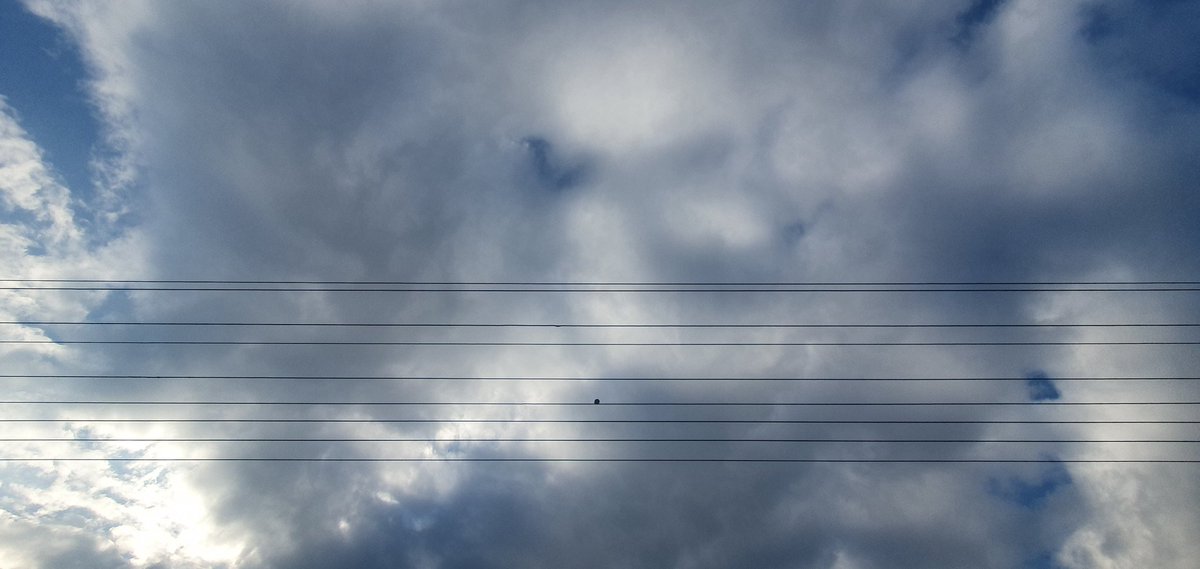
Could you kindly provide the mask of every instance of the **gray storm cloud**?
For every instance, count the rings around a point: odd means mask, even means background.
[[[350,6],[267,2],[31,3],[29,9],[62,27],[79,46],[93,75],[88,87],[118,158],[104,168],[137,220],[105,248],[42,258],[20,254],[22,273],[85,276],[293,280],[746,282],[751,281],[1092,281],[1198,275],[1196,58],[1187,39],[1200,23],[1189,5],[1009,1],[872,3],[364,3]],[[59,567],[67,557],[111,567],[830,567],[1187,567],[1196,556],[1200,491],[1188,468],[1139,465],[488,463],[148,463],[63,463],[57,468],[4,466],[2,551],[30,567]],[[1192,347],[1003,346],[999,347],[312,347],[250,346],[66,346],[36,361],[27,351],[3,354],[24,371],[214,375],[685,377],[990,377],[1187,376],[1195,363]],[[134,292],[83,301],[70,314],[151,321],[908,323],[1197,321],[1200,306],[1190,294],[799,295],[195,293]],[[32,394],[158,399],[493,401],[924,401],[1040,399],[1031,383],[411,382],[163,382],[22,384]],[[947,445],[700,445],[549,443],[258,443],[99,444],[79,452],[157,457],[309,456],[544,457],[569,456],[856,457],[1114,456],[1113,447]],[[126,426],[73,422],[62,431],[113,436],[497,437],[638,436],[782,437],[796,432],[769,425],[494,425]],[[205,331],[222,339],[400,339],[540,341],[915,341],[933,339],[1025,339],[1024,332],[887,330],[864,331],[458,330],[429,332],[250,328]],[[996,438],[1030,433],[1009,425],[812,427],[808,436]],[[1187,387],[1049,383],[1063,401],[1188,398]],[[591,406],[538,412],[540,417],[685,418],[698,411]],[[311,417],[395,418],[394,408],[312,409]],[[1051,426],[1036,433],[1064,438],[1115,435],[1105,426]],[[1036,339],[1105,340],[1104,330],[1034,332]],[[6,113],[4,148],[34,146]],[[1008,409],[976,408],[949,413],[972,420],[1014,417]],[[133,416],[137,409],[63,409],[60,416]],[[769,409],[765,417],[834,417],[839,411]],[[218,408],[206,417],[263,417],[268,409]],[[417,408],[411,416],[471,415],[476,409]],[[912,408],[905,418],[944,418],[947,411]],[[718,408],[705,416],[731,418],[756,412]],[[142,414],[182,417],[199,411],[164,409]],[[6,200],[21,189],[5,169]],[[145,338],[144,330],[120,329],[118,338]],[[158,330],[166,338],[189,338],[187,330]],[[21,163],[49,167],[28,150]]]

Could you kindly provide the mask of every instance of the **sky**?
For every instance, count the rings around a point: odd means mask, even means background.
[[[1127,1],[485,2],[7,1],[0,9],[0,279],[632,283],[1039,283],[1200,281],[1200,43],[1200,3]],[[1197,342],[1193,327],[1079,327],[1076,323],[1200,323],[1200,296],[1194,291],[823,293],[33,291],[7,280],[0,291],[0,338],[33,342],[0,344],[4,417],[48,419],[39,423],[4,422],[0,468],[0,568],[299,568],[673,567],[1102,569],[1194,567],[1200,556],[1200,481],[1196,464],[1102,462],[1129,459],[1200,459],[1196,443],[1068,443],[1068,439],[1197,439],[1196,424],[1115,424],[1110,420],[1197,420],[1195,405],[1060,406],[1055,403],[1200,401],[1193,381],[1082,381],[1077,378],[1195,377],[1196,345],[1086,345],[1081,342]],[[746,328],[457,328],[51,325],[28,322],[739,324]],[[961,438],[955,443],[529,442],[501,438]],[[854,424],[469,423],[478,418],[537,420],[854,419]],[[856,459],[842,463],[562,461],[569,458]],[[788,402],[948,402],[1010,402],[1013,406],[797,407]],[[355,418],[360,423],[100,422],[137,419]],[[279,402],[498,402],[498,406],[279,406]],[[228,461],[263,458],[533,459],[519,462]],[[256,401],[259,405],[12,404],[13,401]],[[364,381],[392,377],[564,377],[575,381],[460,380]],[[331,342],[507,342],[511,345],[327,345]],[[628,406],[640,402],[766,402],[771,406]],[[1058,324],[1058,328],[919,328],[929,324]],[[234,342],[230,344],[76,344],[80,340]],[[225,376],[334,377],[333,381],[219,379]],[[775,322],[841,324],[831,329],[763,328]],[[1098,420],[1089,424],[1014,425],[1019,420]],[[286,443],[245,439],[274,437],[354,439]],[[877,345],[895,343],[1014,342],[1019,345]],[[570,346],[564,342],[718,344]],[[429,424],[381,423],[395,417],[445,420]],[[515,402],[585,403],[561,408],[504,404]],[[433,442],[368,442],[387,437],[436,438]],[[978,442],[1004,438],[1049,438],[1045,443]],[[1037,459],[1032,463],[968,462],[995,458]],[[864,423],[899,418],[928,424]]]

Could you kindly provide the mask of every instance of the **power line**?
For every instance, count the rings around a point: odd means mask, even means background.
[[[412,286],[394,287],[264,286],[132,286],[0,286],[4,291],[115,292],[300,292],[413,293],[907,293],[1008,293],[1031,292],[1199,292],[1200,286],[1042,286],[952,286],[918,287],[848,286],[839,287],[817,286],[742,286],[738,288],[705,286],[660,288],[647,285],[639,287],[557,287],[483,286]]]
[[[396,322],[392,323],[374,322],[241,322],[181,321],[177,322],[155,321],[57,321],[14,320],[0,321],[0,325],[41,326],[139,326],[162,327],[294,327],[373,328],[559,328],[582,329],[952,329],[1027,328],[1193,328],[1200,327],[1200,323],[988,323],[979,324],[959,323],[874,323],[848,324],[826,323],[775,323],[755,324],[733,323],[464,323]]]
[[[1200,405],[1200,401],[1003,401],[887,402],[677,402],[610,402],[598,403],[578,401],[574,402],[540,402],[518,401],[501,402],[467,401],[452,402],[448,401],[223,401],[123,400],[115,401],[93,400],[0,400],[0,405],[102,405],[125,406],[414,406],[559,407],[797,407],[878,407],[893,406],[897,407],[920,406],[1021,406],[1044,407],[1071,406],[1171,406]]]
[[[99,380],[146,380],[285,381],[370,381],[389,382],[460,381],[473,382],[478,381],[519,382],[523,381],[574,382],[835,382],[1026,382],[1032,378],[1021,376],[961,377],[793,377],[784,376],[762,377],[731,376],[719,377],[692,376],[684,377],[636,376],[609,377],[603,376],[501,376],[401,375],[382,376],[350,375],[224,375],[202,374],[187,375],[171,374],[0,374],[0,379]],[[1200,381],[1200,376],[1071,376],[1047,378],[1055,382],[1131,382],[1150,381],[1183,382]]]
[[[434,341],[412,340],[387,341],[269,340],[86,340],[64,339],[28,340],[0,339],[1,345],[157,345],[180,346],[229,346],[238,345],[281,346],[421,346],[444,347],[636,347],[799,347],[908,347],[1033,346],[1189,346],[1200,345],[1200,340],[1145,341],[902,341],[826,342],[750,341],[700,342],[678,341],[642,342],[568,341]]]
[[[244,285],[295,285],[400,286],[1042,286],[1046,285],[1065,286],[1141,286],[1164,285],[1200,285],[1200,280],[1095,280],[1073,281],[835,281],[594,281],[446,281],[424,280],[231,280],[209,279],[93,279],[3,278],[0,282],[35,283],[124,284],[217,284]]]
[[[0,279],[0,290],[21,291],[176,292],[221,293],[312,292],[347,293],[750,293],[897,293],[1200,292],[1200,281],[1149,281],[935,282],[705,282],[563,281],[263,281],[53,279]],[[1198,323],[1009,323],[977,324],[949,323],[663,323],[243,322],[74,322],[50,320],[9,320],[0,325],[49,326],[400,328],[814,329],[1197,328]],[[62,461],[67,462],[442,462],[535,463],[559,462],[686,463],[1199,463],[1199,459],[975,458],[900,458],[714,457],[670,453],[666,456],[532,457],[527,456],[367,457],[312,456],[188,457],[0,457],[0,462]],[[1105,420],[993,419],[941,420],[893,419],[645,419],[329,418],[197,418],[64,419],[0,418],[0,423],[349,424],[537,424],[950,425],[981,424],[1197,425],[1200,420],[1130,419]],[[434,437],[342,438],[284,437],[72,438],[56,437],[0,438],[2,442],[227,442],[322,443],[415,442],[438,443],[615,443],[688,444],[711,443],[847,445],[870,444],[1197,444],[1197,439],[1096,439],[1006,438],[996,439],[810,438],[651,438],[588,437],[443,439]],[[0,340],[0,344],[201,345],[385,346],[1104,346],[1200,345],[1200,341],[911,341],[887,342],[627,342],[425,341],[149,340]],[[108,374],[0,374],[9,379],[370,381],[737,381],[815,382],[950,381],[1029,381],[1030,377],[878,377],[874,378],[742,377],[572,377],[200,375]],[[575,407],[597,405],[589,402],[506,401],[292,401],[4,400],[4,405],[217,406]],[[1189,406],[1200,401],[1040,401],[686,402],[605,402],[602,407],[772,407],[1137,406]],[[1055,381],[1197,381],[1199,377],[1098,377],[1048,378]]]
[[[12,418],[0,418],[0,423],[218,423],[283,424],[787,424],[791,425],[808,424],[982,424],[1102,424],[1106,425],[1125,424],[1200,424],[1200,420],[1144,420],[1140,419],[1098,420],[1029,420],[1025,419],[919,420],[906,419],[868,420],[842,419],[461,419],[439,418],[388,418],[360,419],[338,418],[178,418]]]
[[[77,438],[55,437],[28,437],[24,438],[0,438],[0,442],[74,442],[78,443],[123,442],[163,443],[168,442],[293,442],[306,443],[341,442],[381,443],[394,442],[453,443],[508,443],[513,442],[550,443],[571,442],[690,443],[881,443],[893,444],[910,443],[916,444],[933,443],[941,444],[958,443],[984,444],[989,443],[1024,444],[1043,443],[1067,444],[1090,443],[1115,444],[1119,443],[1190,444],[1200,443],[1199,439],[934,439],[856,438],[622,438],[600,437],[572,438],[458,438],[412,437],[353,438],[343,437],[318,438],[304,437],[183,437],[163,438],[123,437],[83,437]]]
[[[888,463],[901,464],[946,463],[970,463],[987,464],[1010,463],[1034,464],[1200,464],[1200,459],[1086,459],[1052,458],[1027,459],[1015,458],[960,459],[942,458],[906,458],[894,459],[872,458],[689,458],[675,457],[663,458],[603,457],[182,457],[160,458],[135,457],[0,457],[0,463],[25,462],[287,462],[372,463],[453,463],[457,462],[494,463],[729,463],[832,464]]]

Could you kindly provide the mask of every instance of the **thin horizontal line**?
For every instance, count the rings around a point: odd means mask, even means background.
[[[772,439],[756,438],[459,438],[455,439],[445,438],[292,438],[258,437],[108,438],[0,438],[0,442],[146,442],[150,443],[171,442],[296,442],[307,443],[330,442],[352,442],[371,443],[394,442],[462,443],[535,442],[620,442],[643,443],[686,443],[690,442],[713,443],[911,443],[1054,443],[1058,444],[1073,443],[1184,443],[1191,444],[1200,443],[1198,439],[851,439],[805,438]]]
[[[443,323],[319,322],[183,322],[111,321],[15,321],[0,321],[0,325],[43,326],[150,326],[173,327],[327,327],[350,328],[548,328],[603,329],[938,329],[1013,328],[1191,328],[1200,327],[1200,323],[1033,323],[1029,324],[1001,323],[968,324],[956,323],[920,323],[914,324],[892,323],[836,324],[826,323],[776,323],[754,324],[724,323]]]
[[[0,462],[341,462],[345,463],[366,462],[385,462],[438,463],[461,462],[554,463],[570,462],[585,463],[790,463],[794,464],[807,463],[976,463],[986,464],[1007,463],[1042,464],[1111,464],[1118,463],[1141,464],[1191,464],[1200,463],[1200,459],[847,459],[803,458],[625,458],[546,458],[524,457],[348,457],[216,457],[186,458],[62,457],[54,458],[40,457],[34,458],[0,457]]]
[[[659,402],[489,402],[479,401],[461,402],[439,401],[207,401],[121,400],[115,401],[93,400],[0,400],[0,405],[103,405],[126,406],[479,406],[502,407],[506,406],[523,407],[606,407],[808,407],[829,406],[833,407],[910,406],[1139,406],[1200,405],[1200,401],[1056,401],[1052,400],[1034,401],[1017,401],[873,402]]]
[[[0,423],[249,423],[270,424],[275,423],[298,424],[531,424],[1200,424],[1200,420],[878,420],[824,419],[454,419],[444,418],[422,419],[415,418],[397,419],[335,419],[298,418],[103,418],[0,418]]]
[[[758,347],[781,346],[805,347],[834,346],[862,347],[941,346],[1090,346],[1183,346],[1200,345],[1200,341],[950,341],[880,342],[638,342],[560,342],[510,341],[311,341],[227,340],[25,340],[3,339],[0,344],[9,345],[127,345],[217,346],[238,345],[288,346],[405,346],[472,347],[496,346],[509,347],[663,347],[667,346],[680,347],[692,346],[701,347]]]
[[[1125,287],[1095,286],[1077,287],[1047,286],[1013,287],[971,287],[879,288],[859,286],[840,288],[821,287],[747,288],[743,285],[739,288],[632,288],[623,286],[618,288],[539,288],[517,287],[429,287],[425,286],[376,288],[322,287],[189,287],[177,286],[164,287],[146,286],[5,286],[0,289],[10,291],[78,291],[157,292],[347,292],[370,293],[655,293],[1006,293],[1029,292],[1199,292],[1199,286],[1147,286]]]
[[[1200,280],[1148,280],[1144,281],[1124,280],[1066,281],[742,281],[738,282],[722,281],[469,281],[371,280],[230,280],[208,279],[91,279],[7,278],[0,282],[122,284],[219,284],[242,285],[322,285],[375,286],[988,286],[1029,286],[1050,285],[1067,286],[1100,285],[1118,286],[1131,285],[1200,285]]]
[[[996,382],[1029,381],[1029,377],[846,377],[681,377],[602,377],[454,376],[308,376],[286,375],[170,375],[148,374],[0,374],[0,379],[46,379],[65,380],[84,379],[107,380],[211,380],[266,381],[487,381],[621,382],[666,381],[709,382],[905,382],[934,381]],[[1054,382],[1185,381],[1199,381],[1200,377],[1169,377],[1149,376],[1127,377],[1106,376],[1086,377],[1049,377]]]

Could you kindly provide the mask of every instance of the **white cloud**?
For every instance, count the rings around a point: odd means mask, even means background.
[[[1200,548],[1191,537],[1200,531],[1200,517],[1193,508],[1173,508],[1172,503],[1195,496],[1198,490],[1195,478],[1185,467],[1150,471],[1140,468],[1107,468],[1100,466],[1078,470],[1076,474],[1078,487],[1085,493],[1091,513],[1086,522],[1069,537],[1056,557],[1058,562],[1068,569],[1120,569],[1151,566],[1182,567],[1182,560],[1196,559]]]
[[[54,549],[30,548],[29,540],[68,538],[91,543],[97,552],[125,557],[135,568],[169,560],[176,567],[197,567],[237,557],[238,548],[211,543],[205,529],[205,511],[198,494],[178,475],[158,467],[124,469],[109,463],[58,463],[38,462],[27,465],[4,464],[2,494],[5,531],[12,539],[0,540],[3,556],[29,567],[50,566],[57,555],[78,555]],[[97,244],[89,229],[76,222],[77,204],[46,162],[42,151],[20,125],[15,112],[0,100],[0,195],[5,210],[0,228],[0,265],[5,266],[5,276],[37,279],[127,277],[141,273],[137,233],[130,232],[114,240]],[[105,301],[105,294],[8,290],[0,292],[0,320],[84,320]],[[54,344],[2,347],[6,373],[51,373],[79,365],[94,365],[97,361],[81,351]],[[3,444],[5,457],[54,457],[71,448],[60,443],[8,443]],[[2,336],[6,339],[44,341],[52,338],[45,327],[7,325]],[[95,458],[138,449],[122,449],[115,445],[103,445],[92,452],[68,451]],[[25,393],[39,389],[31,379],[11,392]],[[44,436],[46,431],[20,432],[9,428],[8,436]]]
[[[1194,267],[1194,203],[1174,188],[1190,186],[1191,163],[1130,150],[1169,147],[1177,140],[1137,122],[1154,111],[1133,91],[1106,88],[1077,33],[1075,4],[1006,3],[963,44],[954,42],[961,5],[789,4],[468,5],[325,7],[210,3],[34,4],[78,41],[95,75],[90,84],[117,154],[108,188],[145,221],[122,239],[96,248],[71,216],[72,200],[9,111],[1,119],[5,205],[24,216],[3,226],[3,262],[25,276],[431,280],[1065,280],[1155,274],[1158,266]],[[1193,556],[1182,536],[1195,525],[1195,485],[1155,469],[1131,472],[1119,481],[1072,469],[1073,483],[1037,510],[988,493],[989,479],[1037,475],[1032,470],[910,464],[896,469],[631,465],[315,465],[209,464],[194,469],[122,470],[102,464],[42,472],[50,487],[5,479],[12,535],[71,536],[141,565],[326,566],[581,566],[599,563],[653,566],[1013,567],[1048,553],[1065,565],[1126,566],[1134,561],[1182,569]],[[27,369],[203,374],[580,376],[1008,376],[1036,369],[1081,375],[1189,369],[1185,352],[1047,349],[589,348],[304,348],[241,346],[235,350],[171,348],[47,352],[50,361],[6,360]],[[531,322],[1048,322],[1196,313],[1195,302],[1159,296],[1132,306],[1108,297],[813,295],[179,295],[144,293],[120,299],[115,314],[153,320],[252,320]],[[160,383],[83,386],[81,393],[187,398],[314,398],[510,400],[929,399],[1024,397],[1023,386],[809,384],[563,383]],[[724,338],[719,331],[538,330],[413,332],[274,330],[286,338],[410,337],[531,339]],[[313,455],[394,453],[429,457],[512,452],[524,456],[623,451],[593,444],[475,445],[460,443],[304,444]],[[373,424],[313,430],[322,435],[382,437],[428,433],[443,437],[596,434],[584,427],[443,425],[423,430]],[[3,298],[10,316],[82,318],[105,304],[102,297],[20,294]],[[933,449],[868,446],[720,447],[711,452],[890,457]],[[568,188],[539,183],[527,137],[536,137],[588,174]],[[737,335],[764,340],[925,338],[916,331],[767,331]],[[153,445],[153,456],[287,453],[276,445]],[[358,410],[353,416],[467,416],[464,410]],[[86,506],[80,522],[40,523],[24,506],[60,513]],[[1151,169],[1171,184],[1132,189],[1123,182]],[[955,457],[1001,452],[986,444],[934,448]],[[260,339],[267,330],[213,331],[226,339]],[[984,437],[1012,430],[961,427],[951,434]],[[764,428],[710,430],[720,435],[787,433]],[[1060,386],[1068,398],[1102,391],[1074,384]],[[262,409],[212,409],[228,417],[252,417]],[[156,437],[193,432],[160,424]],[[894,433],[865,427],[848,432],[868,436]],[[971,417],[1008,417],[982,409]]]
[[[93,247],[86,229],[77,222],[74,209],[81,206],[73,201],[70,191],[60,183],[51,166],[44,161],[43,153],[19,124],[15,112],[0,98],[0,203],[4,209],[0,222],[0,266],[5,267],[5,278],[22,277],[35,279],[70,278],[87,275],[101,278],[113,272],[138,271],[137,259],[127,254],[136,248],[136,236],[130,235],[99,247]],[[83,318],[103,300],[103,293],[69,294],[23,290],[0,290],[0,320],[71,320]],[[42,359],[71,358],[70,352],[59,345],[24,345],[0,347],[6,358],[38,364]],[[46,340],[47,336],[42,329],[30,326],[11,326],[7,327],[7,337],[24,340]],[[8,287],[24,284],[10,281]]]
[[[30,139],[18,123],[11,109],[0,99],[0,185],[4,208],[9,215],[32,217],[31,223],[20,226],[14,223],[6,223],[3,228],[11,241],[6,249],[6,265],[16,268],[29,257],[40,255],[42,250],[60,255],[76,252],[84,239],[81,232],[75,225],[71,208],[69,191],[57,182],[52,172],[42,160],[42,152]]]
[[[579,36],[580,28],[572,26],[568,37],[557,36],[558,42],[536,48],[549,56],[541,71],[546,102],[565,140],[574,145],[585,145],[611,156],[624,157],[655,150],[696,133],[723,126],[727,117],[738,111],[733,107],[737,102],[727,88],[728,80],[720,69],[710,65],[713,54],[686,24],[674,26],[654,21],[637,22],[618,17],[602,19]]]

